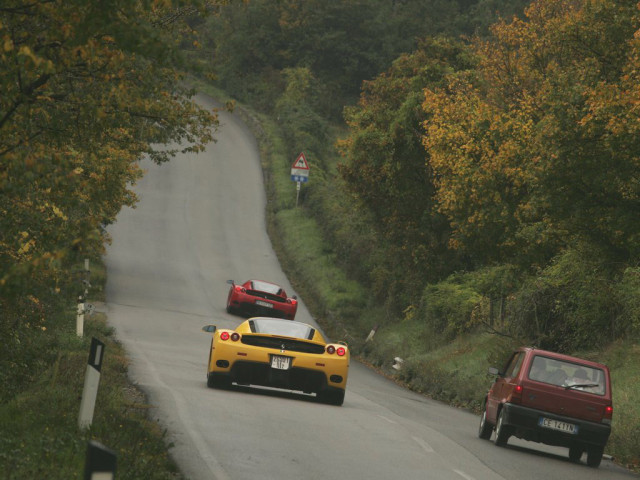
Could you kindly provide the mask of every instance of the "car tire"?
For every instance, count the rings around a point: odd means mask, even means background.
[[[209,372],[207,375],[207,386],[210,388],[217,388],[221,389],[224,388],[228,388],[231,384],[231,382],[227,375],[222,375]]]
[[[340,406],[344,403],[345,390],[327,390],[329,391],[319,392],[317,395],[318,400],[329,405]]]
[[[590,467],[595,468],[599,467],[604,453],[604,446],[589,446],[587,449],[587,465]]]
[[[584,447],[580,445],[574,445],[569,448],[569,459],[573,462],[579,462],[584,452]]]
[[[494,441],[495,445],[500,446],[506,446],[507,442],[511,435],[509,426],[504,424],[504,411],[500,410],[496,424],[495,429],[495,436]]]
[[[487,421],[486,414],[486,407],[481,416],[479,428],[478,433],[479,438],[487,440],[490,439],[493,430],[493,426]]]

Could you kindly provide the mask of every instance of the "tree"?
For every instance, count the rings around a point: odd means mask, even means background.
[[[527,20],[501,21],[493,27],[491,39],[476,41],[475,46],[480,62],[475,78],[453,78],[447,88],[427,92],[424,108],[431,116],[426,123],[425,144],[431,156],[436,176],[439,211],[451,219],[457,247],[474,255],[480,263],[510,259],[529,266],[543,265],[562,249],[580,239],[600,245],[611,259],[627,261],[637,253],[638,223],[631,220],[639,210],[637,117],[632,113],[637,91],[633,86],[637,47],[638,9],[633,2],[538,0],[526,10]]]
[[[340,144],[346,160],[338,167],[347,188],[356,195],[373,215],[377,231],[389,242],[389,257],[392,261],[395,280],[380,283],[388,286],[398,283],[398,291],[407,290],[407,284],[420,284],[440,278],[452,269],[456,263],[446,248],[449,228],[447,219],[436,211],[434,179],[429,156],[421,143],[422,133],[421,126],[426,117],[421,107],[424,88],[439,86],[449,73],[472,67],[473,61],[463,44],[444,37],[424,40],[416,51],[398,58],[389,70],[372,81],[365,82],[359,105],[345,111],[351,134]]]
[[[180,60],[170,32],[177,32],[186,16],[205,10],[209,1],[156,1],[118,0],[103,2],[37,0],[33,1],[6,0],[0,8],[0,193],[0,308],[3,312],[0,328],[0,337],[11,362],[11,346],[20,345],[21,330],[38,329],[56,308],[59,295],[72,302],[76,293],[67,289],[71,276],[69,265],[80,256],[100,254],[107,239],[104,227],[113,221],[123,205],[135,205],[136,196],[130,188],[142,174],[137,162],[145,154],[158,163],[166,161],[178,151],[200,151],[212,137],[212,129],[217,123],[215,114],[201,109],[189,98],[194,94],[186,88],[174,65]],[[160,144],[179,145],[185,140],[184,146],[154,148]]]

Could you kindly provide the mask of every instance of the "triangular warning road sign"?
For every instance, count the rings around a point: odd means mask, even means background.
[[[304,157],[304,153],[300,153],[296,160],[292,166],[293,167],[291,168],[308,170],[309,166],[305,156]]]

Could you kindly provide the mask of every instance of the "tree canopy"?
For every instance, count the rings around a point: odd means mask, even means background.
[[[594,330],[608,331],[612,339],[637,325],[637,308],[613,291],[628,291],[639,259],[640,166],[639,123],[640,12],[637,2],[538,0],[531,3],[522,17],[505,18],[492,25],[488,36],[475,36],[471,41],[434,50],[434,42],[395,62],[391,69],[365,84],[358,106],[347,110],[350,133],[342,144],[345,158],[339,171],[351,193],[361,200],[389,241],[390,256],[405,266],[386,283],[410,285],[412,303],[421,306],[424,319],[433,314],[429,303],[442,300],[437,293],[453,287],[469,293],[469,284],[476,288],[469,298],[475,303],[478,291],[484,298],[463,325],[452,325],[451,332],[470,327],[480,320],[492,325],[497,314],[504,328],[543,342],[549,347],[565,349],[588,346]],[[417,300],[415,285],[423,285],[423,296]]]
[[[3,312],[0,336],[11,359],[11,336],[17,343],[21,328],[40,328],[56,298],[70,280],[69,264],[82,255],[98,255],[107,239],[104,227],[112,222],[123,205],[135,205],[136,197],[131,187],[142,174],[138,162],[144,154],[157,162],[167,161],[177,150],[198,151],[210,140],[217,122],[215,113],[203,110],[189,98],[194,94],[186,88],[177,68],[179,56],[174,33],[184,28],[187,16],[207,12],[213,5],[203,0],[181,1],[149,1],[125,0],[101,1],[69,0],[5,0],[0,7],[0,186],[0,308]],[[180,145],[184,146],[156,149],[159,144]]]

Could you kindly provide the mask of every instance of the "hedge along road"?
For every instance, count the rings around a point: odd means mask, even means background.
[[[130,377],[148,394],[152,415],[167,430],[172,453],[184,474],[191,480],[308,479],[411,479],[456,480],[543,479],[547,480],[640,478],[604,460],[599,470],[568,462],[566,449],[553,448],[512,439],[505,449],[477,437],[478,417],[410,392],[352,360],[344,406],[338,407],[316,403],[301,395],[244,388],[216,390],[206,388],[205,372],[211,336],[200,330],[206,323],[232,329],[243,319],[226,313],[227,279],[242,281],[254,277],[282,284],[291,293],[296,293],[283,274],[266,233],[264,213],[266,200],[255,138],[236,116],[222,111],[218,140],[203,153],[183,155],[164,165],[144,164],[148,171],[135,189],[141,199],[136,209],[124,209],[109,230],[113,240],[105,258],[108,273],[107,302],[109,319],[131,357]],[[302,300],[296,319],[316,325]],[[200,95],[197,100],[207,107],[215,106],[211,99]]]

